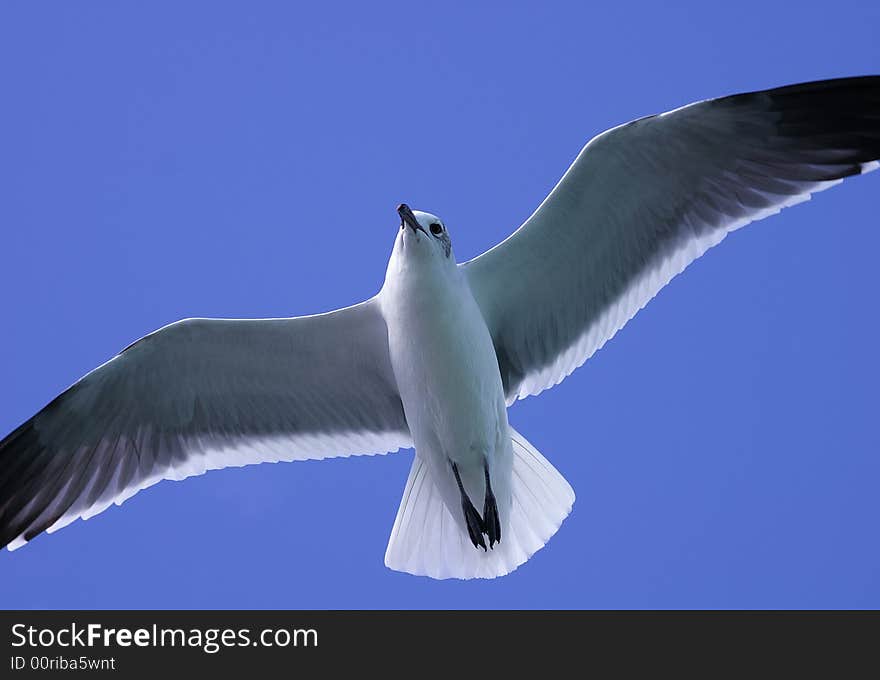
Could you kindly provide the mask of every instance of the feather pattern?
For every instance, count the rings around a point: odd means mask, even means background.
[[[505,241],[462,266],[492,334],[508,403],[552,387],[585,362],[677,274],[732,231],[802,201],[850,176],[874,170],[880,157],[880,76],[821,81],[704,101],[614,128],[591,140],[535,213]]]
[[[385,324],[375,300],[323,315],[285,319],[242,320],[190,319],[174,323],[143,338],[100,367],[92,371],[0,442],[0,544],[15,549],[44,530],[53,531],[81,517],[86,519],[164,479],[179,480],[214,469],[259,463],[390,452],[412,444],[390,363]]]

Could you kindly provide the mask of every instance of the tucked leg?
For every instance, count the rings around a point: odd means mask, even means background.
[[[491,488],[489,469],[488,470],[488,463],[484,464],[485,482],[486,489],[485,494],[483,516],[483,529],[489,540],[490,549],[496,543],[500,543],[501,537],[501,526],[499,518],[496,500]]]
[[[461,496],[461,502],[470,539],[475,547],[482,547],[485,552],[487,548],[483,537],[484,529],[484,525],[482,519],[467,495],[462,483],[459,473],[457,465],[452,462],[452,468]]]

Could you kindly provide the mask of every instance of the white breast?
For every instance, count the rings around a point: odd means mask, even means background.
[[[448,504],[458,512],[459,494],[454,484],[449,462],[458,464],[468,495],[481,505],[484,492],[483,463],[488,460],[491,468],[508,465],[510,461],[508,427],[501,377],[490,334],[464,277],[454,267],[449,269],[427,268],[404,268],[388,279],[380,297],[388,328],[392,364],[416,450],[435,470],[435,477],[448,481]]]

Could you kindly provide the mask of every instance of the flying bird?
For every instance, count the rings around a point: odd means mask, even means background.
[[[850,176],[876,169],[880,158],[880,75],[820,81],[702,101],[614,128],[592,138],[538,209],[506,240],[474,259],[457,265],[448,226],[439,216],[398,206],[399,222],[383,286],[376,296],[353,306],[319,315],[276,319],[184,319],[149,334],[79,380],[0,442],[0,547],[18,548],[44,531],[53,532],[79,518],[87,519],[164,479],[177,480],[227,466],[391,452],[413,446],[415,454],[384,557],[390,569],[438,578],[491,578],[510,573],[546,544],[572,509],[575,493],[559,472],[508,422],[507,407],[557,384],[585,362],[677,274],[732,231],[798,203]]]

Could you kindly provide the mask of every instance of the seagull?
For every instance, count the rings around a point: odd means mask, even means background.
[[[548,542],[571,511],[576,496],[565,478],[507,421],[510,404],[556,385],[585,362],[676,275],[732,231],[795,204],[852,176],[876,169],[880,158],[880,75],[811,82],[702,101],[612,128],[589,141],[538,209],[503,242],[462,265],[455,260],[449,228],[439,216],[398,205],[399,222],[382,290],[365,302],[323,314],[290,318],[180,320],[145,336],[72,385],[0,442],[0,546],[16,549],[44,531],[53,532],[80,518],[89,518],[162,480],[177,480],[231,466],[393,452],[414,446],[415,454],[385,554],[385,565],[394,570],[437,578],[493,578],[510,573]]]

